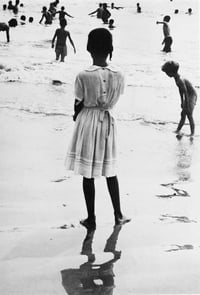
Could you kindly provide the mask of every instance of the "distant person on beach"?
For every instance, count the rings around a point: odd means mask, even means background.
[[[15,5],[12,4],[12,1],[9,1],[8,9],[12,10],[15,15],[16,13],[17,15],[18,11],[19,0],[16,0],[15,3]]]
[[[170,35],[170,29],[168,24],[171,18],[169,17],[171,16],[166,15],[165,17],[164,15],[163,21],[157,21],[156,24],[163,24],[163,29],[164,39],[162,43],[163,45],[164,43],[164,47],[162,51],[167,52],[165,53],[171,52],[171,46],[173,41],[171,36]]]
[[[95,206],[95,178],[102,176],[106,177],[107,185],[111,199],[114,212],[115,224],[121,225],[131,220],[127,218],[121,213],[119,186],[116,174],[116,123],[111,111],[117,102],[124,89],[124,78],[120,71],[106,62],[109,55],[111,59],[113,50],[112,37],[111,33],[106,28],[98,28],[93,30],[89,33],[87,45],[87,51],[91,54],[93,65],[78,74],[75,81],[75,113],[73,117],[75,121],[74,133],[67,153],[65,165],[67,169],[72,170],[76,173],[83,176],[83,188],[88,216],[86,219],[79,222],[88,229],[96,229]]]
[[[174,14],[178,14],[179,12],[179,10],[177,9],[175,9]]]
[[[16,18],[13,18],[8,21],[9,27],[14,27],[18,26],[18,22],[17,22]]]
[[[59,4],[59,0],[57,0],[55,1],[50,3],[48,11],[52,14],[52,17],[54,17],[57,9],[57,5]]]
[[[6,33],[7,42],[10,42],[9,27],[6,23],[2,23],[1,21],[0,26],[0,31],[5,31]]]
[[[65,28],[67,24],[66,20],[64,19],[63,18],[60,22],[60,28],[56,30],[54,36],[52,40],[52,48],[54,48],[54,43],[56,38],[57,39],[56,42],[55,50],[56,54],[56,60],[60,60],[58,59],[61,58],[60,62],[64,62],[65,57],[67,54],[67,49],[66,42],[68,37],[69,39],[69,40],[74,50],[74,53],[76,53],[76,50],[72,39],[70,35],[69,31],[66,31]]]
[[[20,23],[21,25],[25,25],[26,23],[26,16],[24,15],[23,14],[20,18]]]
[[[56,1],[49,3],[52,4],[53,4],[56,9],[58,4],[59,4],[59,0],[54,0]]]
[[[33,17],[29,17],[28,21],[30,22],[28,23],[32,23],[34,20],[34,18]]]
[[[16,0],[15,3],[14,7],[15,6],[17,8],[20,2],[20,0]]]
[[[178,87],[181,99],[181,107],[182,111],[181,112],[181,118],[176,131],[178,134],[185,123],[186,117],[188,118],[190,126],[191,132],[190,136],[193,136],[195,131],[195,125],[193,117],[193,112],[197,99],[197,94],[195,90],[190,81],[181,77],[180,76],[178,72],[179,66],[179,64],[173,61],[167,61],[162,67],[162,71],[166,73],[169,77],[173,77],[177,86]]]
[[[61,10],[60,10],[55,13],[56,14],[54,15],[59,14],[59,20],[62,21],[60,20],[65,19],[65,15],[66,16],[73,18],[73,16],[72,16],[66,12],[65,11],[65,7],[63,6],[62,5]]]
[[[5,3],[3,6],[3,10],[6,10],[7,9],[7,5]]]
[[[6,7],[10,10],[13,10],[14,6],[12,3],[12,1],[9,1],[8,3],[8,7]]]
[[[97,18],[100,18],[101,20],[102,16],[103,8],[103,4],[101,3],[99,3],[99,7],[94,11],[88,14],[89,15],[91,15],[96,14]]]
[[[48,11],[52,16],[53,17],[54,17],[56,12],[56,8],[54,4],[55,3],[50,3],[50,5]]]
[[[137,3],[137,13],[141,13],[141,8],[140,3]]]
[[[121,9],[125,8],[120,6],[115,6],[115,4],[113,3],[111,3],[111,9],[118,9],[116,10]]]
[[[110,18],[111,14],[107,8],[107,4],[105,3],[103,3],[103,4],[102,19],[104,24],[108,24],[108,19]]]
[[[187,12],[186,13],[186,14],[191,15],[192,13],[192,8],[189,8]]]
[[[43,20],[44,19],[45,19],[45,23],[46,25],[48,24],[52,24],[52,15],[48,10],[47,12],[47,7],[45,6],[43,6],[42,13],[42,17],[39,22],[41,24]]]
[[[114,23],[114,19],[110,19],[109,22],[108,27],[110,28],[108,29],[112,29],[111,30],[115,28]]]

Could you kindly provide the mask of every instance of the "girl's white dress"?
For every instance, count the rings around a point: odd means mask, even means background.
[[[93,65],[78,74],[75,81],[75,96],[79,101],[84,100],[84,107],[78,115],[75,124],[73,135],[67,154],[65,164],[67,169],[72,170],[77,174],[79,174],[87,178],[92,178],[100,176],[112,177],[116,175],[116,126],[114,118],[112,114],[112,109],[117,102],[124,89],[124,78],[120,71],[110,65],[103,67]]]

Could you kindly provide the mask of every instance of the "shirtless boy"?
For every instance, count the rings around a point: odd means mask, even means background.
[[[61,62],[64,62],[64,59],[67,54],[67,48],[66,44],[67,38],[68,37],[71,44],[74,50],[74,53],[76,53],[76,50],[72,39],[70,35],[69,31],[65,30],[65,28],[67,24],[66,19],[62,19],[60,22],[60,28],[56,30],[54,36],[52,40],[52,48],[54,48],[54,43],[56,38],[57,39],[56,42],[55,53],[56,51],[56,60],[59,60],[59,57],[61,57]]]
[[[191,132],[190,136],[193,136],[194,134],[195,129],[195,125],[193,117],[193,112],[197,99],[197,94],[195,90],[190,81],[181,77],[178,72],[179,66],[179,64],[173,61],[168,61],[161,67],[162,71],[166,73],[168,77],[173,77],[177,86],[178,87],[181,99],[181,107],[182,109],[181,114],[181,118],[176,131],[178,134],[185,123],[186,117],[188,118],[190,126]]]
[[[55,14],[59,14],[59,20],[62,21],[60,20],[65,19],[65,15],[66,16],[73,18],[73,16],[72,16],[66,12],[65,13],[65,8],[66,7],[62,6],[60,11],[58,11],[54,14],[57,15]]]
[[[163,51],[167,53],[167,52],[171,52],[171,46],[173,41],[171,36],[170,35],[170,29],[168,24],[171,18],[169,17],[171,16],[166,15],[165,17],[164,15],[163,21],[157,21],[156,24],[163,24],[163,29],[164,39],[162,43],[163,44],[165,44],[163,50]]]
[[[39,22],[41,24],[43,20],[44,19],[45,19],[45,23],[46,25],[48,24],[52,24],[52,15],[50,11],[47,11],[47,7],[45,6],[43,6],[42,13],[42,17]]]

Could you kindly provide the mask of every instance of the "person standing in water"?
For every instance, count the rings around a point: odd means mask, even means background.
[[[164,47],[162,51],[167,52],[165,53],[171,52],[171,46],[173,41],[171,36],[170,35],[170,28],[168,23],[169,23],[171,18],[169,17],[171,16],[166,15],[165,17],[164,15],[163,21],[157,21],[156,24],[163,24],[163,30],[164,38],[162,44],[164,44]]]
[[[62,6],[60,11],[58,11],[54,14],[57,15],[55,14],[59,14],[59,20],[62,21],[60,20],[65,19],[65,16],[67,16],[71,18],[73,18],[73,16],[72,16],[66,12],[65,13],[65,8],[66,7]]]
[[[103,4],[101,3],[99,3],[99,7],[94,11],[88,14],[89,15],[91,15],[96,14],[97,18],[100,18],[101,20],[102,16],[103,8]]]
[[[48,24],[52,24],[52,15],[48,10],[47,12],[47,7],[45,6],[43,6],[42,13],[42,17],[39,22],[41,24],[43,20],[44,19],[45,19],[45,23],[46,25]]]
[[[109,10],[107,9],[107,5],[108,4],[104,3],[103,4],[102,19],[104,24],[108,24],[108,20],[111,16],[111,14]]]
[[[71,37],[69,31],[65,30],[65,28],[67,24],[66,19],[62,19],[60,22],[60,28],[56,30],[54,36],[52,40],[52,48],[54,48],[54,43],[57,38],[55,50],[56,54],[56,60],[59,60],[60,56],[61,58],[60,62],[64,62],[65,57],[67,54],[67,49],[66,42],[68,37],[69,39],[69,40],[74,50],[74,53],[76,53],[76,51],[75,46]]]
[[[186,79],[182,78],[181,77],[178,72],[179,66],[179,64],[173,61],[168,61],[161,67],[162,71],[166,73],[168,77],[173,77],[177,86],[178,87],[181,99],[181,110],[182,108],[181,114],[181,118],[176,131],[178,134],[185,123],[186,117],[188,118],[190,126],[191,134],[189,135],[193,136],[195,131],[195,125],[193,117],[193,111],[196,104],[197,98],[197,94],[191,82]]]
[[[88,217],[79,222],[88,229],[96,229],[95,206],[95,177],[105,176],[108,189],[111,199],[114,212],[115,225],[121,225],[131,220],[125,217],[121,212],[119,185],[116,173],[116,163],[117,159],[116,150],[116,123],[111,111],[117,102],[124,89],[124,78],[121,72],[114,67],[108,64],[107,60],[108,56],[112,57],[113,48],[111,32],[104,28],[99,28],[91,31],[88,37],[87,50],[90,54],[92,58],[92,65],[77,75],[75,82],[75,110],[76,116],[74,116],[75,122],[74,132],[72,138],[67,154],[65,164],[67,169],[72,170],[76,173],[83,176],[83,182],[82,182]]]
[[[1,21],[0,26],[0,31],[5,31],[6,32],[7,42],[10,42],[9,27],[6,23],[2,23]]]

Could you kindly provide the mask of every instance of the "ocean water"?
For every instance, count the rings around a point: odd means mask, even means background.
[[[110,10],[115,21],[116,28],[112,30],[114,45],[113,63],[119,65],[124,71],[126,77],[125,104],[120,102],[117,114],[120,120],[129,120],[141,118],[147,121],[170,123],[176,123],[178,119],[179,105],[179,95],[174,81],[161,72],[160,68],[165,61],[173,59],[180,63],[180,73],[192,81],[198,93],[200,88],[199,51],[199,9],[198,0],[176,0],[172,1],[166,0],[150,0],[142,1],[142,14],[136,14],[136,1],[123,0],[115,2],[117,7],[122,5],[125,9],[115,10]],[[0,81],[1,89],[0,108],[13,114],[15,112],[23,114],[28,112],[34,116],[43,115],[50,115],[71,116],[73,104],[73,85],[76,74],[81,70],[91,64],[91,59],[86,50],[87,35],[92,28],[105,26],[95,17],[88,17],[88,13],[96,9],[98,2],[93,0],[82,0],[60,1],[60,6],[64,5],[68,13],[74,16],[74,18],[68,18],[68,29],[77,49],[77,54],[74,54],[70,43],[68,41],[68,55],[64,63],[55,62],[55,53],[51,46],[51,41],[54,33],[59,24],[58,18],[55,19],[52,25],[48,26],[39,23],[42,6],[50,4],[41,0],[32,1],[23,0],[24,7],[20,7],[18,15],[14,16],[9,10],[3,11],[2,6],[5,2],[1,0],[1,21],[6,21],[15,16],[20,24],[20,16],[24,14],[27,18],[33,16],[35,22],[22,25],[10,29],[11,42],[6,44],[4,33],[0,33]],[[161,51],[162,47],[161,43],[163,38],[162,31],[162,25],[156,25],[156,20],[161,20],[165,14],[169,14],[171,18],[170,27],[174,42],[171,53],[165,54]],[[189,16],[185,13],[190,6],[193,10],[193,14]],[[54,80],[58,80],[62,83],[58,85],[52,84]],[[174,9],[179,9],[179,14],[174,14]],[[196,116],[197,124],[199,124],[198,116]]]

